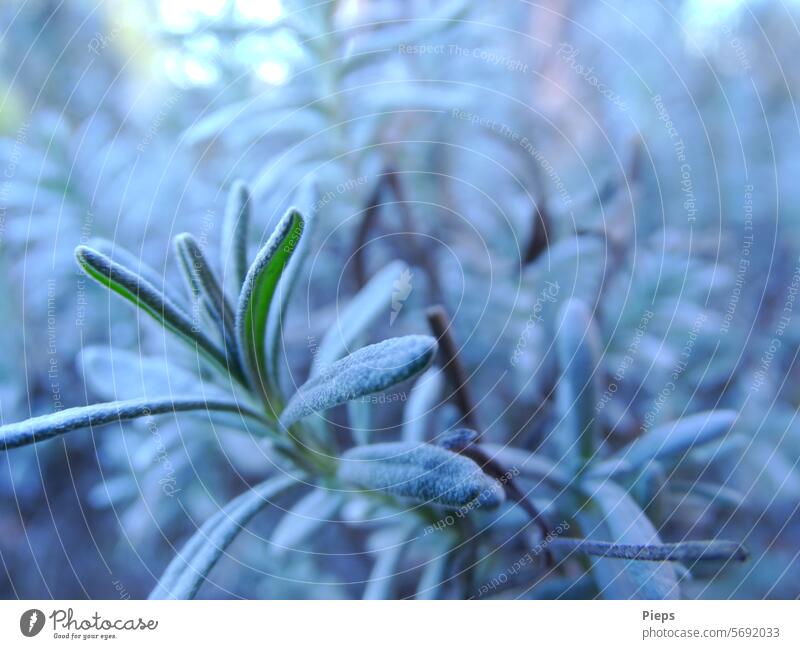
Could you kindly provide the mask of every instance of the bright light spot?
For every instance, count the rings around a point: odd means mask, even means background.
[[[687,40],[692,41],[702,48],[711,45],[717,41],[720,26],[736,21],[738,12],[745,4],[746,0],[688,0],[683,8],[683,20],[687,35]]]
[[[247,20],[259,21],[266,23],[272,23],[278,20],[282,14],[282,8],[280,0],[237,0],[236,5],[237,10],[241,17]]]
[[[167,28],[177,31],[189,31],[195,28],[197,24],[197,17],[194,9],[194,4],[192,0],[162,0],[159,9],[160,16],[162,21]]]
[[[271,84],[276,85],[282,85],[286,80],[288,76],[288,67],[279,61],[265,61],[258,66],[257,71],[258,77]]]
[[[203,86],[212,84],[218,80],[218,75],[216,71],[212,66],[208,65],[193,57],[187,57],[184,62],[183,68],[186,76],[190,83]]]
[[[183,87],[194,86],[208,86],[218,81],[219,74],[214,66],[195,57],[190,56],[180,50],[174,50],[164,54],[163,66],[166,73],[173,83]]]
[[[217,16],[222,13],[228,3],[227,0],[194,0],[192,3],[193,8],[198,12],[210,17]]]

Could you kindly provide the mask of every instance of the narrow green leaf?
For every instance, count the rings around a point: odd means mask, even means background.
[[[176,397],[156,399],[136,399],[97,404],[68,409],[0,427],[0,449],[4,450],[40,442],[78,429],[103,425],[115,422],[168,413],[201,410],[237,413],[244,417],[266,423],[262,415],[233,401],[216,399],[203,399],[195,397]]]
[[[436,340],[429,336],[417,336],[413,335],[387,340],[362,348],[329,366],[320,374],[313,377],[302,386],[290,400],[280,418],[280,422],[286,427],[308,415],[363,396],[384,390],[423,371],[431,361],[437,349]]]
[[[352,299],[340,313],[337,312],[336,322],[331,325],[321,341],[315,357],[311,372],[312,376],[319,374],[326,367],[351,351],[357,340],[382,316],[390,318],[395,282],[407,266],[399,261],[393,261],[376,274]]]
[[[200,246],[191,234],[184,233],[177,236],[174,241],[175,248],[182,268],[187,279],[191,296],[194,301],[200,301],[214,324],[219,330],[228,351],[228,358],[238,360],[235,342],[235,317],[233,311],[224,294],[221,285]]]
[[[266,395],[267,387],[265,380],[265,336],[269,313],[277,285],[286,266],[301,238],[304,227],[303,217],[294,209],[290,209],[283,217],[268,241],[258,254],[248,272],[241,290],[236,317],[236,335],[241,361],[252,388]]]
[[[594,456],[600,438],[596,406],[598,402],[597,377],[600,365],[601,347],[598,329],[588,306],[579,299],[571,299],[561,308],[557,338],[557,346],[561,376],[558,386],[558,402],[561,415],[569,430],[569,437],[564,436],[567,445],[564,449],[565,457],[572,456],[568,445],[577,440],[583,464],[587,462]]]
[[[267,376],[269,387],[274,394],[281,394],[280,378],[281,374],[279,363],[284,322],[287,312],[288,305],[308,255],[316,221],[315,215],[316,198],[317,194],[315,185],[305,185],[301,191],[298,201],[302,209],[307,206],[308,210],[301,213],[310,215],[305,219],[305,229],[292,257],[288,264],[278,285],[277,290],[279,306],[270,310],[267,326],[267,337],[266,352],[268,369]]]
[[[592,475],[609,475],[637,470],[652,461],[684,455],[694,448],[719,440],[729,432],[738,415],[735,411],[725,410],[714,410],[697,414],[653,428],[617,452],[611,458],[600,463],[592,471]]]
[[[622,488],[610,481],[596,481],[585,484],[585,491],[591,500],[577,514],[583,533],[590,538],[599,537],[599,540],[615,544],[632,545],[662,545],[657,531],[645,514]],[[592,569],[600,594],[607,599],[673,599],[681,596],[674,568],[669,564],[618,559],[598,558],[592,562]]]
[[[120,265],[132,271],[163,292],[174,301],[178,296],[171,293],[171,289],[163,274],[158,272],[144,261],[141,257],[113,242],[102,238],[91,239],[90,247],[98,251]]]
[[[97,251],[85,246],[78,246],[75,251],[77,262],[89,276],[131,302],[159,322],[163,327],[179,336],[225,373],[241,381],[242,377],[229,362],[223,349],[203,333],[183,310],[145,279]]]
[[[485,474],[473,460],[433,445],[402,442],[392,442],[357,447],[350,449],[342,456],[338,474],[344,482],[364,490],[382,492],[424,503],[437,504],[452,508],[460,508],[476,501],[483,506],[494,507],[504,501],[504,491],[501,485]]]
[[[227,275],[230,279],[229,284],[234,288],[233,295],[238,296],[246,277],[249,264],[248,260],[247,241],[249,225],[251,218],[251,206],[252,200],[248,189],[245,183],[240,180],[234,183],[229,193],[223,224],[221,258],[224,264],[223,275],[223,283]]]
[[[254,516],[271,503],[272,499],[297,482],[290,476],[277,476],[269,479],[236,498],[206,521],[189,540],[168,566],[155,589],[151,593],[148,599],[193,599],[203,582],[229,546],[243,528]]]

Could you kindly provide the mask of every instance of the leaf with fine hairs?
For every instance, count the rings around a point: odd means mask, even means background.
[[[0,427],[0,451],[40,442],[78,429],[97,426],[154,415],[200,410],[236,413],[244,417],[265,423],[262,415],[231,400],[205,399],[194,397],[174,397],[157,399],[136,399],[97,404],[72,408]]]
[[[288,305],[308,255],[316,222],[315,211],[317,200],[317,187],[312,183],[307,183],[302,186],[297,199],[303,214],[308,214],[305,220],[305,229],[292,257],[285,270],[277,287],[278,307],[270,309],[267,326],[266,359],[268,369],[267,374],[268,385],[273,394],[281,394],[280,378],[281,374],[279,363],[284,322],[287,313]]]
[[[421,372],[429,365],[437,349],[436,340],[430,336],[413,335],[389,339],[376,344],[364,347],[327,367],[324,372],[311,378],[292,397],[280,417],[281,424],[286,427],[314,412],[318,412],[360,397],[384,390]]]
[[[168,566],[155,588],[150,594],[149,599],[193,599],[207,576],[245,525],[258,513],[270,504],[272,499],[296,483],[295,479],[288,476],[277,476],[269,479],[244,493],[232,501],[206,521],[189,540]]]
[[[102,238],[93,238],[90,243],[90,247],[107,256],[115,262],[139,275],[155,287],[161,290],[173,300],[179,297],[171,293],[171,288],[165,277],[145,262],[143,258],[113,242]]]
[[[583,486],[589,501],[576,515],[585,536],[614,544],[645,546],[662,545],[657,531],[646,515],[623,489],[611,481],[589,481]],[[621,559],[597,558],[592,563],[592,570],[601,596],[607,599],[675,599],[681,595],[675,570],[670,564]]]
[[[156,320],[166,329],[176,334],[197,350],[223,372],[241,381],[242,377],[231,364],[224,351],[197,327],[188,314],[148,281],[100,252],[86,246],[78,246],[75,251],[76,260],[86,273],[94,279],[134,304]]]
[[[613,457],[598,464],[592,471],[592,475],[613,475],[617,473],[637,470],[653,461],[685,455],[693,448],[717,441],[727,435],[739,414],[730,410],[714,410],[699,413],[655,427],[615,453]]]
[[[207,312],[211,321],[218,329],[225,343],[229,358],[238,362],[237,352],[235,342],[235,317],[233,311],[224,294],[221,285],[209,263],[201,247],[194,237],[188,233],[182,233],[175,238],[174,244],[180,265],[184,273],[193,303],[199,302]]]
[[[505,496],[502,486],[484,473],[474,460],[433,445],[402,442],[390,442],[356,447],[344,452],[337,475],[346,483],[364,490],[381,492],[427,504],[436,504],[451,508],[460,508],[475,502],[486,507],[494,507],[503,502]]]
[[[745,561],[748,557],[748,553],[744,547],[735,542],[719,540],[703,541],[689,541],[665,544],[621,544],[583,539],[557,538],[551,541],[550,547],[571,552],[577,552],[592,556],[639,561],[661,562],[665,561],[684,562],[709,561]]]
[[[236,316],[236,336],[240,359],[251,387],[259,393],[267,394],[267,386],[265,382],[265,337],[269,313],[277,286],[287,264],[298,244],[303,233],[304,220],[297,210],[291,208],[283,217],[267,242],[260,251],[247,273],[239,298]]]
[[[233,184],[229,193],[223,223],[223,230],[221,240],[221,257],[223,264],[223,283],[228,279],[228,285],[233,287],[233,295],[237,297],[247,275],[248,265],[247,239],[251,213],[252,200],[247,186],[242,180],[237,180]]]
[[[356,342],[375,322],[381,316],[389,317],[394,289],[393,284],[407,266],[399,261],[393,261],[376,274],[350,301],[340,313],[337,307],[336,322],[329,326],[326,334],[321,341],[315,357],[311,372],[312,376],[320,373],[329,365],[348,353]]]

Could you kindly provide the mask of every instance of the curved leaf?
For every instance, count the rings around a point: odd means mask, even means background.
[[[280,394],[280,371],[279,362],[283,328],[289,302],[308,255],[316,219],[314,215],[314,207],[316,203],[316,189],[314,185],[309,184],[304,186],[301,192],[300,205],[308,207],[304,231],[292,257],[285,270],[277,288],[279,304],[278,308],[271,309],[267,324],[267,333],[266,354],[268,367],[267,378],[270,389],[276,394]]]
[[[326,367],[348,353],[361,335],[382,315],[388,317],[391,309],[394,291],[393,285],[406,267],[401,261],[393,261],[376,274],[352,299],[344,309],[337,315],[336,322],[329,327],[318,348],[311,371],[312,376],[318,374]]]
[[[401,497],[410,498],[422,503],[432,503],[454,508],[462,507],[477,501],[483,506],[491,507],[499,505],[504,499],[504,491],[501,485],[485,474],[473,460],[433,445],[402,442],[393,442],[356,447],[347,451],[341,459],[338,475],[345,482],[361,489],[386,493]]]
[[[222,288],[201,247],[192,235],[188,233],[182,233],[175,238],[174,244],[182,268],[187,279],[188,286],[193,303],[200,301],[209,315],[211,320],[219,330],[228,351],[229,358],[238,360],[234,334],[235,323],[233,310],[224,295]]]
[[[198,350],[225,373],[241,380],[241,376],[229,362],[224,351],[201,331],[184,311],[145,279],[97,251],[85,246],[78,246],[75,251],[77,262],[89,276],[131,302],[156,320],[166,329],[176,334]]]
[[[100,238],[93,238],[90,247],[105,255],[115,262],[139,275],[155,287],[163,291],[166,295],[172,299],[176,297],[171,291],[171,289],[163,274],[159,273],[144,261],[142,257],[138,256],[125,248],[116,244],[112,241]]]
[[[241,361],[249,382],[252,388],[266,395],[265,372],[265,336],[269,312],[278,282],[303,233],[304,223],[302,216],[294,209],[290,209],[281,220],[268,241],[258,254],[247,274],[240,294],[236,318],[236,337]]]
[[[266,424],[262,415],[233,401],[192,397],[178,398],[136,399],[97,404],[68,409],[0,427],[0,449],[4,450],[40,442],[78,429],[103,425],[115,422],[168,413],[201,410],[231,412]]]
[[[271,478],[236,498],[206,521],[189,540],[168,566],[155,589],[151,593],[148,599],[193,599],[203,582],[231,543],[251,519],[269,504],[270,500],[294,484],[295,480],[287,475]]]
[[[286,427],[308,415],[366,395],[381,391],[413,376],[425,369],[431,361],[437,349],[436,340],[429,336],[412,335],[388,340],[362,348],[327,367],[323,373],[312,378],[303,385],[291,399],[280,417],[280,422]]]
[[[725,410],[717,410],[703,412],[655,427],[617,452],[613,457],[599,464],[591,473],[599,475],[609,475],[636,470],[653,461],[685,454],[692,448],[713,442],[725,436],[730,430],[738,415],[735,411]]]
[[[230,279],[229,284],[234,287],[233,295],[238,296],[246,277],[248,266],[247,240],[249,225],[251,218],[251,197],[245,182],[238,180],[233,183],[229,193],[223,223],[223,231],[221,241],[221,257],[223,264],[223,283],[227,272]]]

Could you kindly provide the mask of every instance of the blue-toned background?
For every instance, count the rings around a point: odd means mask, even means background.
[[[100,236],[127,248],[166,276],[175,275],[171,238],[184,230],[212,243],[220,236],[227,191],[238,177],[252,186],[255,206],[251,245],[257,246],[312,179],[318,193],[313,248],[286,325],[287,365],[295,382],[304,377],[318,344],[357,289],[393,258],[406,264],[386,288],[395,300],[364,342],[426,330],[425,307],[441,302],[450,314],[487,441],[547,454],[560,425],[554,340],[559,307],[572,297],[591,305],[604,351],[597,412],[608,445],[621,445],[656,425],[703,411],[729,409],[739,413],[731,431],[715,444],[688,454],[656,476],[658,503],[646,510],[663,539],[727,538],[745,543],[752,555],[746,564],[693,568],[680,589],[683,597],[794,598],[800,595],[800,446],[798,373],[800,261],[799,75],[800,7],[796,1],[658,0],[507,2],[200,0],[148,2],[9,0],[0,5],[0,416],[3,424],[77,405],[193,384],[170,337],[77,272],[73,248]],[[144,598],[184,539],[224,503],[263,477],[264,467],[246,437],[198,416],[81,432],[0,456],[0,595],[6,598]],[[233,546],[201,597],[361,598],[376,563],[371,548],[387,544],[349,503],[305,537],[288,558],[263,547],[282,510],[258,518]],[[360,413],[384,439],[397,439],[413,386],[405,384],[330,415],[340,429],[355,427]],[[403,556],[390,597],[414,596],[415,567],[428,550],[422,537]],[[472,591],[516,562],[521,550],[511,544],[485,560],[473,581]],[[430,438],[451,424],[453,404],[432,402],[424,434]],[[455,583],[442,596],[469,597],[471,586]],[[511,597],[530,594],[519,584],[489,595]],[[648,501],[645,487],[637,483],[630,492]]]

